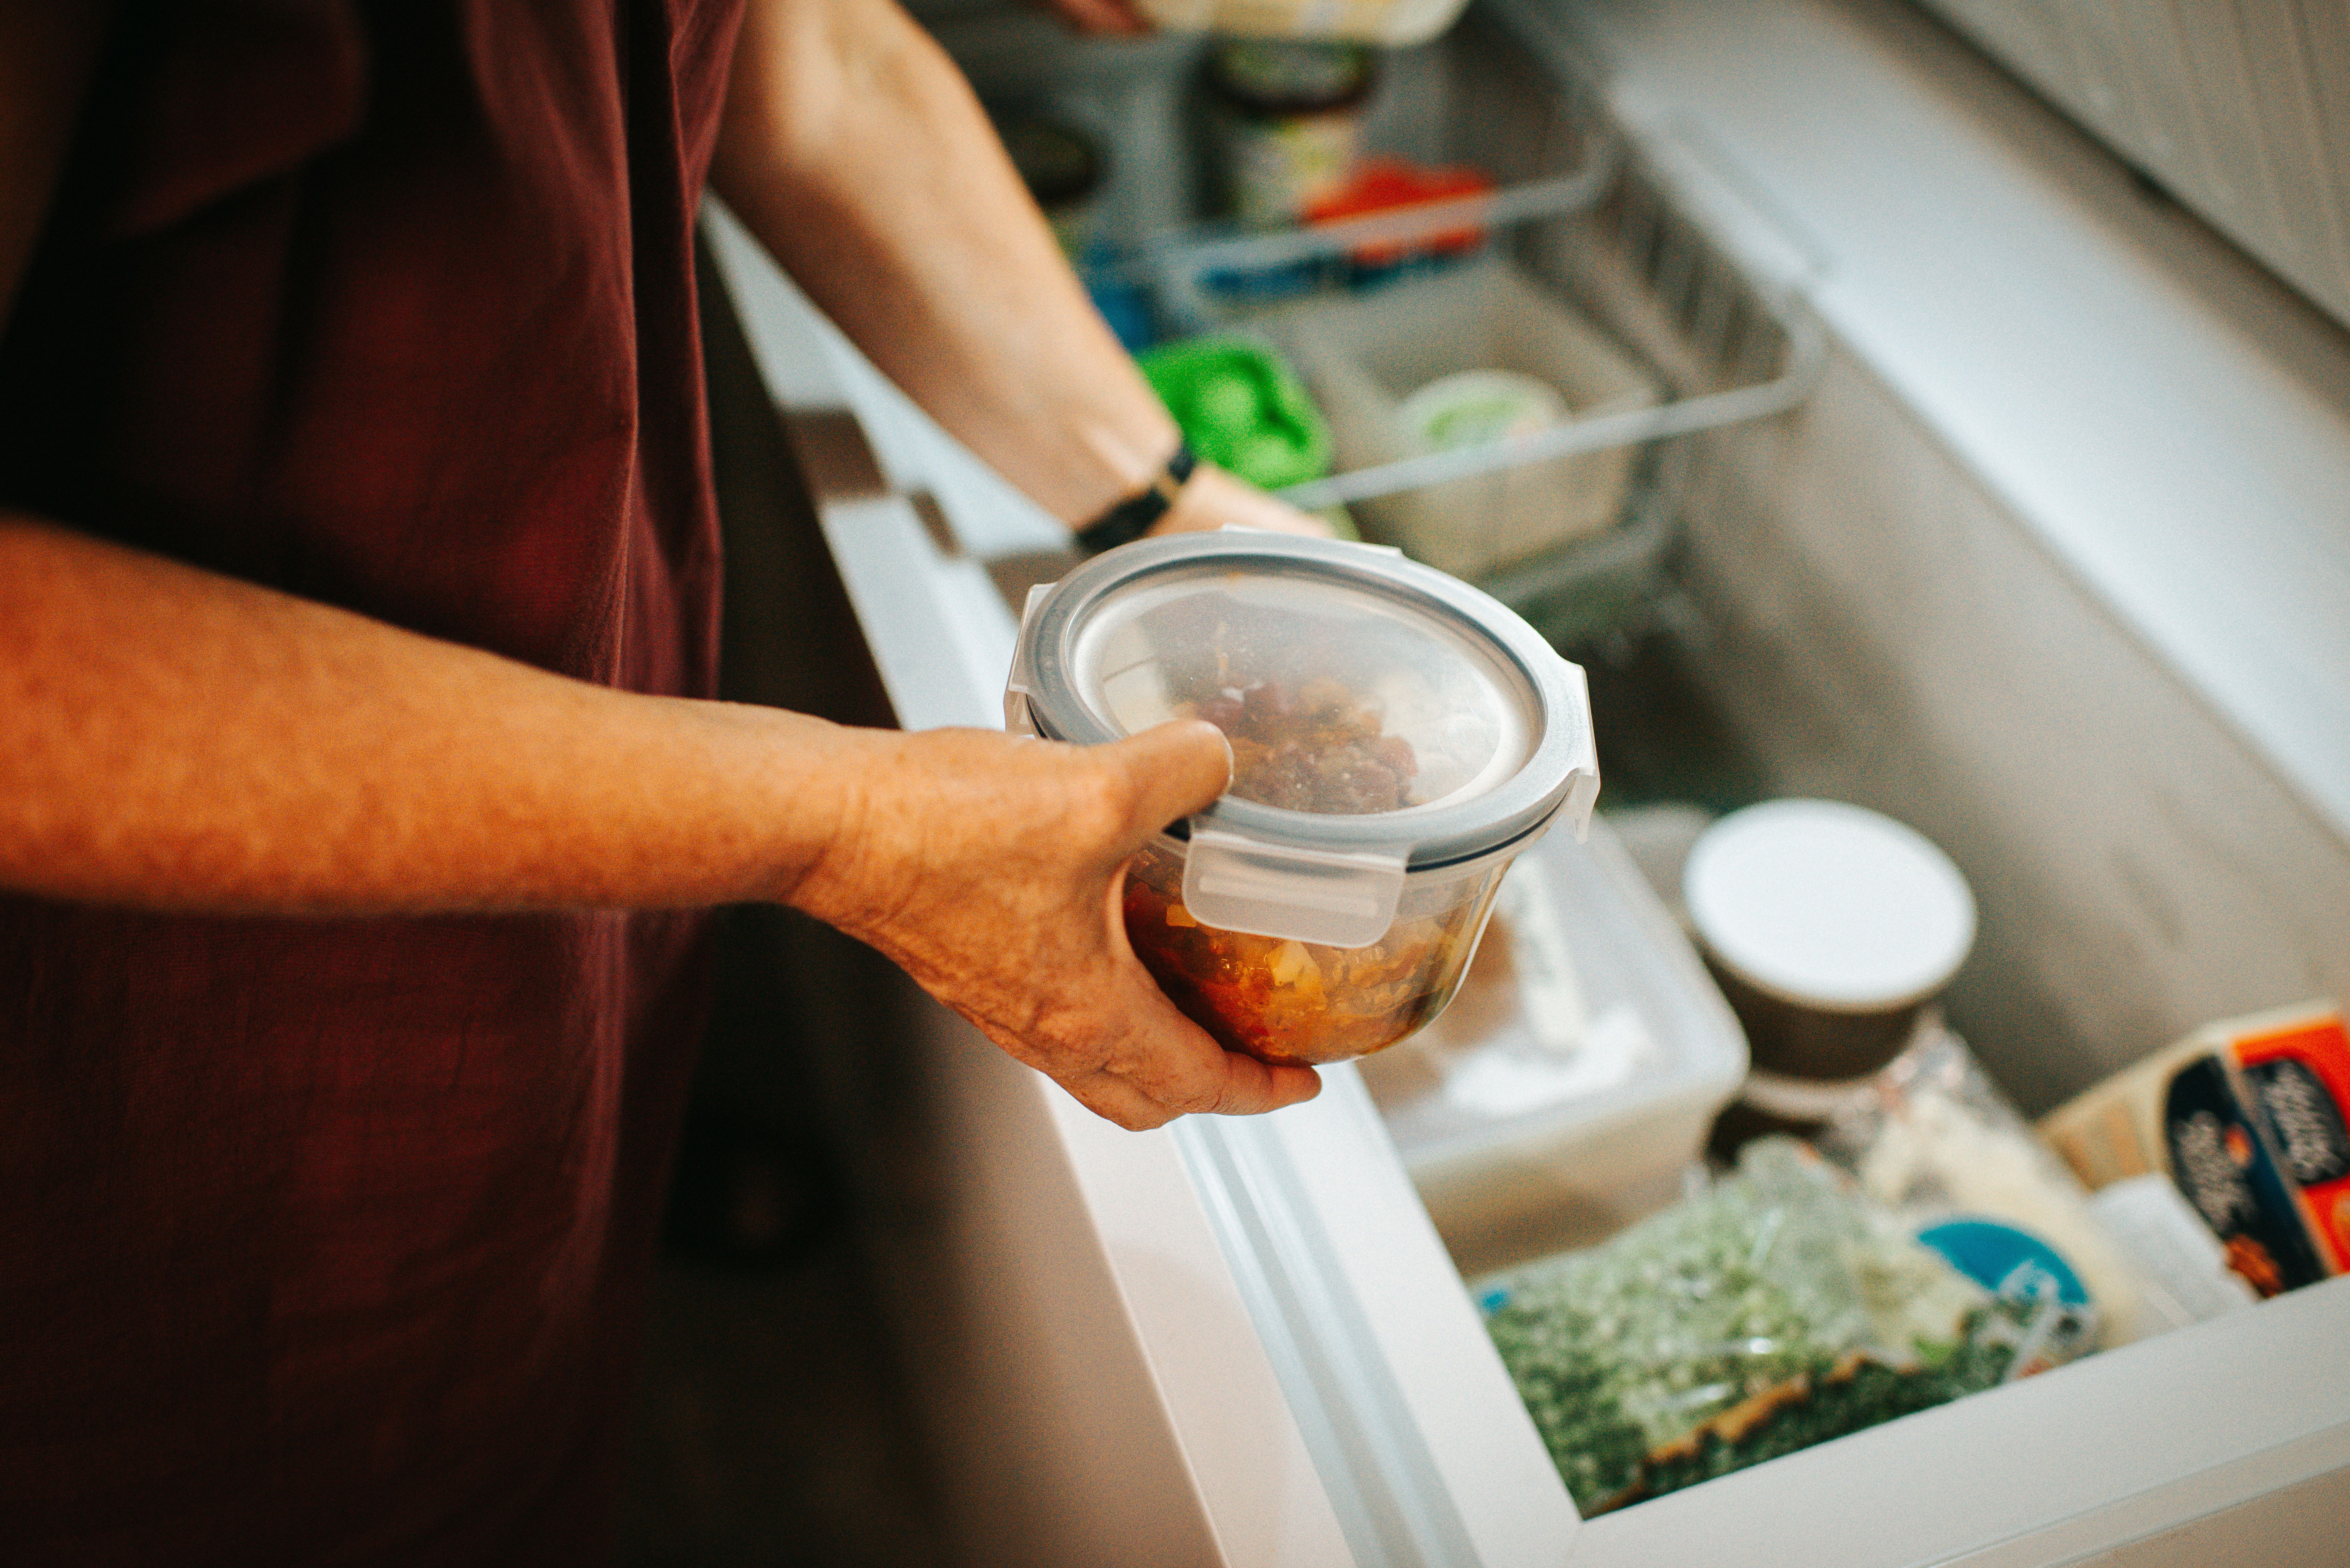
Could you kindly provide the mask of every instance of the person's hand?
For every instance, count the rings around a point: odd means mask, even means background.
[[[1045,5],[1073,29],[1082,34],[1127,36],[1148,36],[1156,30],[1154,26],[1130,0],[1045,0]]]
[[[1149,531],[1153,535],[1194,531],[1211,531],[1229,525],[1326,537],[1332,531],[1323,519],[1299,510],[1211,463],[1201,461],[1170,508]]]
[[[1102,747],[1079,747],[973,731],[860,734],[850,791],[830,848],[791,894],[792,902],[875,946],[1013,1055],[1049,1075],[1089,1108],[1128,1128],[1149,1128],[1187,1112],[1257,1113],[1313,1097],[1321,1085],[1310,1068],[1269,1066],[1222,1048],[1175,1008],[1131,951],[1120,901],[1127,861],[1158,829],[1213,800],[1229,783],[1230,749],[1211,724],[1178,721]]]

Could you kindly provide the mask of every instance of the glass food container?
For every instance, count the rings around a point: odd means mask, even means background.
[[[1582,836],[1599,786],[1585,679],[1513,612],[1480,591],[1389,550],[1331,540],[1232,530],[1145,540],[1108,553],[1030,597],[1006,695],[1008,729],[1075,743],[1102,743],[1177,717],[1215,722],[1234,749],[1233,783],[1211,807],[1162,831],[1129,867],[1123,906],[1132,948],[1180,1008],[1226,1046],[1275,1064],[1325,1064],[1391,1046],[1439,1014],[1461,984],[1507,865],[1563,817]]]

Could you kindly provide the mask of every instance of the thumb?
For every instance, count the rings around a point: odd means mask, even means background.
[[[1232,767],[1231,747],[1220,730],[1202,720],[1168,722],[1100,749],[1107,761],[1123,773],[1129,785],[1127,833],[1136,842],[1213,802],[1229,785]]]

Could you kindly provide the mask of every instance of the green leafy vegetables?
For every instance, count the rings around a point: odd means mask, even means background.
[[[1747,1147],[1734,1175],[1596,1249],[1552,1259],[1482,1282],[1489,1332],[1580,1511],[1586,1515],[1680,1487],[1998,1384],[2010,1373],[2018,1346],[2047,1339],[2050,1314],[2080,1313],[2050,1300],[1998,1298],[1959,1273],[1888,1214],[1864,1200],[1802,1143],[1768,1138]]]

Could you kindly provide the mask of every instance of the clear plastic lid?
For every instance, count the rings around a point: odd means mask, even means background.
[[[1243,855],[1267,877],[1292,879],[1316,866],[1336,899],[1352,867],[1389,867],[1396,878],[1529,841],[1562,814],[1581,832],[1598,786],[1583,673],[1562,659],[1515,614],[1480,591],[1387,550],[1328,540],[1229,531],[1142,541],[1100,557],[1032,599],[1007,696],[1007,722],[1053,739],[1097,744],[1174,718],[1204,718],[1222,730],[1234,748],[1234,781],[1225,796],[1175,831],[1193,843]]]
[[[1296,577],[1217,573],[1165,577],[1104,602],[1077,635],[1071,673],[1078,698],[1097,716],[1129,733],[1174,718],[1202,718],[1218,725],[1234,747],[1233,797],[1312,815],[1418,812],[1478,798],[1524,768],[1538,715],[1523,676],[1496,649],[1399,600],[1365,594],[1350,584]]]

